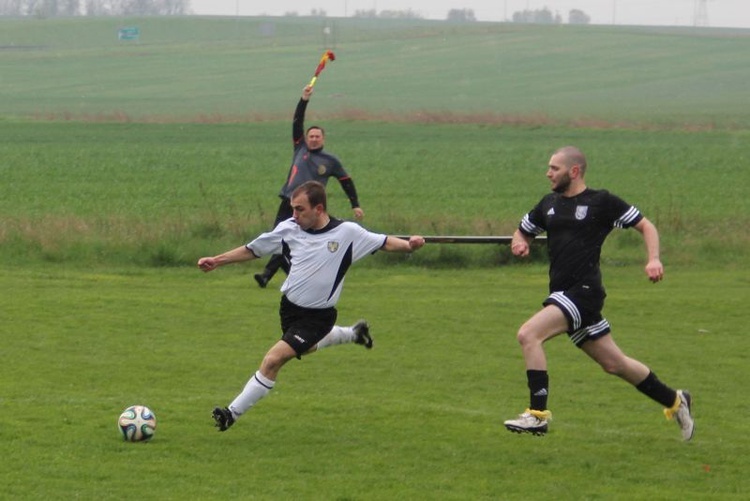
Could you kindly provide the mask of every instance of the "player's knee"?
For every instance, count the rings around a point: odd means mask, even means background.
[[[519,329],[516,336],[518,341],[520,345],[524,346],[534,342],[536,338],[535,331],[528,326],[528,324],[523,324]]]
[[[290,359],[277,352],[272,350],[267,353],[262,361],[261,370],[262,374],[276,374],[286,362]]]
[[[600,362],[600,366],[604,372],[610,375],[620,376],[623,372],[623,365],[616,360],[606,360]]]

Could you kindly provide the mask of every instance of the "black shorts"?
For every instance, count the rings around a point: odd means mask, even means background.
[[[298,358],[315,346],[319,341],[329,333],[335,324],[337,317],[337,310],[333,308],[317,309],[300,307],[292,302],[282,295],[279,312],[282,332],[282,339],[294,349]]]
[[[576,346],[580,348],[587,340],[597,339],[611,333],[610,324],[601,314],[606,296],[605,291],[599,287],[584,285],[577,285],[565,291],[552,292],[543,303],[543,306],[554,305],[561,309],[568,321],[568,327],[567,334]]]

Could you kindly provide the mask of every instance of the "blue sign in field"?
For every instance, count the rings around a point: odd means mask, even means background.
[[[138,27],[124,27],[119,29],[118,30],[118,40],[133,41],[139,41],[140,31]]]

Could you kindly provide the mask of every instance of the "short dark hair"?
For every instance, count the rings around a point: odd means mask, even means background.
[[[292,194],[292,199],[304,194],[307,196],[309,202],[312,208],[318,205],[323,205],[324,210],[327,210],[327,198],[324,184],[317,181],[307,181],[295,189]]]
[[[562,154],[565,159],[565,166],[569,168],[577,164],[580,168],[582,176],[586,172],[587,164],[586,157],[580,149],[574,146],[565,146],[556,150],[553,154]]]
[[[323,127],[316,125],[312,125],[308,127],[306,131],[306,135],[313,129],[317,129],[321,131],[322,135],[325,136],[325,131]]]

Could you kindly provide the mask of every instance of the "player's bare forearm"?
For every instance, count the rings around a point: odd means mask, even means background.
[[[511,251],[515,256],[524,257],[528,256],[530,248],[530,244],[533,238],[524,234],[518,229],[516,229],[512,237],[511,246]]]
[[[257,258],[253,252],[243,245],[219,255],[211,257],[204,257],[199,259],[197,264],[200,269],[205,272],[212,271],[220,266],[235,263],[253,260]]]
[[[642,234],[647,252],[647,262],[645,271],[649,278],[653,282],[658,282],[663,279],[664,271],[663,266],[660,260],[660,244],[658,230],[645,216],[634,228]]]
[[[415,251],[424,246],[425,242],[424,238],[421,236],[411,236],[408,241],[394,236],[388,236],[382,250],[390,252],[398,252],[407,253]]]

